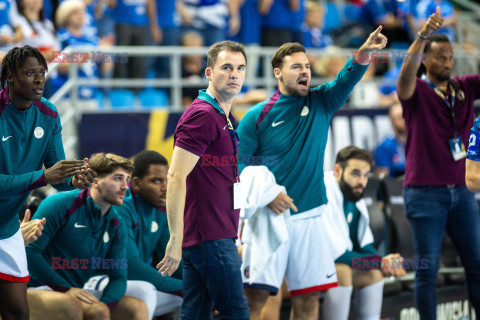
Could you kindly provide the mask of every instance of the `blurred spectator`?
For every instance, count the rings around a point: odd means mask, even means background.
[[[179,0],[178,6],[178,10],[181,16],[183,29],[187,31],[193,30],[198,32],[202,35],[205,46],[210,46],[215,43],[226,39],[226,34],[225,29],[232,36],[238,33],[240,26],[240,15],[239,11],[240,4],[239,0]]]
[[[182,100],[184,106],[189,106],[198,95],[198,91],[206,86],[201,82],[204,78],[204,71],[206,67],[203,55],[193,55],[186,55],[182,57],[182,78],[186,79],[193,84],[197,83],[199,86],[191,87],[184,87],[182,90]],[[202,35],[195,31],[188,31],[183,33],[180,40],[181,46],[188,47],[201,47],[204,45]]]
[[[259,0],[259,11],[262,16],[262,46],[279,46],[287,42],[302,42],[302,39],[300,27],[303,22],[304,10],[304,0]],[[298,29],[296,28],[298,24]]]
[[[261,40],[261,31],[262,21],[259,10],[259,6],[262,0],[244,0],[240,7],[240,26],[239,30],[236,35],[232,37],[232,41],[236,41],[248,46],[251,45],[259,45]],[[250,66],[250,60],[249,63]]]
[[[62,50],[69,46],[84,46],[89,45],[94,46],[98,46],[98,41],[96,37],[87,36],[83,28],[86,11],[85,3],[81,0],[66,0],[60,4],[56,12],[56,23],[59,28],[58,34],[58,38],[61,43]],[[78,74],[79,78],[98,78],[98,73],[97,66],[95,62],[91,60],[91,56],[88,52],[83,55],[77,54],[79,67]],[[59,75],[57,84],[57,88],[61,87],[68,79],[69,63],[64,63],[59,69]],[[84,99],[93,99],[96,88],[85,86],[81,86],[79,89],[78,97]]]
[[[444,18],[444,22],[441,28],[437,30],[438,33],[445,34],[451,42],[455,42],[455,29],[457,21],[457,14],[451,2],[447,0],[420,0],[416,7],[416,22],[415,24],[418,29],[425,24],[431,14],[434,14],[438,5],[440,8],[442,17]]]
[[[19,20],[19,16],[17,6],[15,0],[0,0],[0,47],[5,53],[17,43],[21,42],[23,39],[23,35]]]
[[[161,30],[161,41],[158,45],[165,46],[178,46],[179,42],[180,32],[177,24],[176,13],[177,0],[156,0],[157,12],[157,18],[159,26]],[[164,55],[155,59],[155,63],[156,77],[161,78],[168,78],[170,75],[170,59]]]
[[[327,35],[323,34],[322,30],[324,23],[324,8],[318,2],[312,1],[308,1],[306,5],[306,14],[305,21],[302,26],[303,38],[303,44],[305,48],[324,48],[332,45],[333,43],[332,39]]]
[[[369,0],[363,5],[361,16],[365,22],[371,25],[375,28],[382,24],[382,33],[389,39],[387,46],[390,46],[392,42],[411,42],[411,38],[408,29],[408,20],[407,18],[409,14],[408,6],[402,5],[402,2],[395,0]]]
[[[60,45],[57,40],[55,30],[52,22],[46,18],[43,9],[43,0],[19,0],[19,11],[20,15],[19,22],[24,36],[23,45],[29,45],[38,48],[49,63],[52,59],[52,51],[56,51],[60,50]]]
[[[161,40],[161,34],[157,20],[156,0],[141,0],[137,1],[121,0],[109,0],[109,9],[112,9],[112,16],[115,22],[116,46],[143,46],[147,45],[148,33],[148,25],[150,25],[150,31],[154,42],[158,44]],[[119,78],[145,78],[146,74],[146,68],[145,57],[129,57],[127,63],[115,63],[114,77]]]
[[[376,149],[375,154],[375,171],[377,175],[381,177],[384,176],[396,177],[404,175],[405,169],[405,151],[406,131],[401,104],[398,102],[389,109],[389,114],[392,125],[394,136],[387,137]]]
[[[84,19],[84,23],[82,27],[82,34],[92,39],[97,38],[98,36],[98,26],[97,21],[95,16],[95,12],[96,8],[100,5],[100,0],[82,0],[85,7],[85,11],[83,21]],[[59,6],[64,2],[69,0],[59,0]],[[56,24],[57,28],[61,27]],[[58,12],[58,7],[57,10]]]
[[[259,10],[259,4],[264,0],[239,0],[243,2],[240,6],[240,28],[236,35],[228,37],[232,40],[244,44],[247,52],[251,51],[251,48],[258,48],[261,42],[262,20]],[[246,74],[246,83],[253,81],[259,69],[259,57],[255,55],[249,55]]]

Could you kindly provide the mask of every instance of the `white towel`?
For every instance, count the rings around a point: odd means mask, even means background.
[[[286,188],[276,184],[274,175],[264,166],[248,166],[242,171],[241,178],[242,193],[245,197],[245,207],[241,209],[240,216],[246,220],[241,239],[244,244],[243,255],[242,257],[244,266],[250,266],[249,284],[254,283],[256,278],[263,272],[268,265],[272,256],[282,243],[288,240],[288,233],[290,213],[289,209],[285,210],[282,214],[278,215],[265,206],[270,203],[282,192],[286,194]]]

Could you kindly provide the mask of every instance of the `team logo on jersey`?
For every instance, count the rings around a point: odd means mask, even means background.
[[[104,233],[103,240],[106,244],[107,243],[109,242],[109,235],[107,231]]]
[[[38,139],[42,138],[44,135],[44,131],[42,127],[36,127],[34,130],[34,136]]]
[[[152,234],[153,233],[157,232],[159,227],[158,228],[158,223],[156,221],[152,221],[151,230]]]
[[[307,116],[309,113],[309,108],[306,106],[304,106],[302,110],[300,115],[303,116]]]

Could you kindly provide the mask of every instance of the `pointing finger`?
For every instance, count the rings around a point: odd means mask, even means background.
[[[25,212],[25,214],[22,222],[28,222],[30,220],[31,214],[31,210],[29,209],[28,208]]]
[[[382,29],[382,25],[381,25],[374,31],[373,35],[374,33],[374,36],[376,36],[380,33]]]

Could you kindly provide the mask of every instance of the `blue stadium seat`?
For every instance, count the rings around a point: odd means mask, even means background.
[[[98,105],[98,109],[104,109],[104,102],[105,98],[104,93],[100,90],[102,89],[97,89],[96,91],[95,89],[94,99],[97,101]]]
[[[117,89],[109,92],[108,95],[112,108],[123,108],[134,109],[135,105],[135,95],[132,91],[124,89]]]
[[[160,90],[148,88],[144,90],[143,90],[139,95],[141,106],[144,108],[151,108],[166,107],[169,105],[167,93],[163,90]]]

